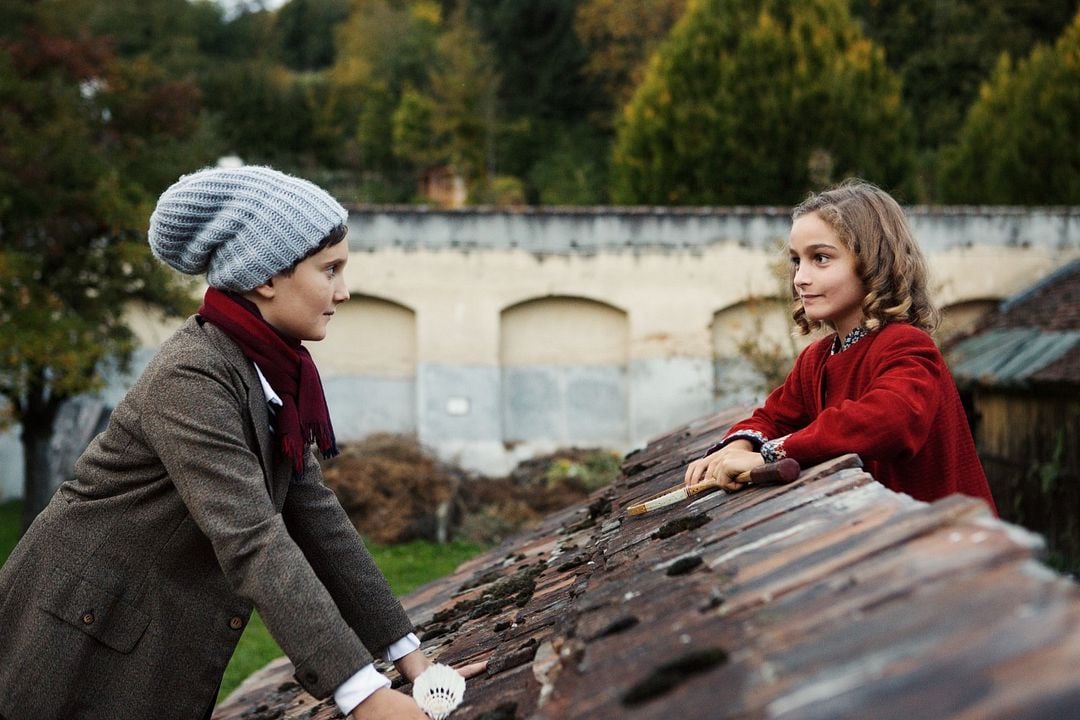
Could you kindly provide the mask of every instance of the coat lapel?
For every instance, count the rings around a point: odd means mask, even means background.
[[[265,393],[253,363],[243,355],[238,346],[221,331],[212,325],[204,324],[204,328],[210,328],[208,333],[225,357],[238,371],[245,387],[248,403],[248,416],[253,426],[258,446],[258,451],[268,492],[276,508],[280,510],[284,502],[285,494],[291,477],[289,464],[282,459],[276,447],[275,437],[271,432],[270,417]]]

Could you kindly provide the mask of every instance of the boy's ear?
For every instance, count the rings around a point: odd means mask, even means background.
[[[273,283],[273,278],[270,278],[264,283],[252,289],[251,292],[256,294],[260,297],[268,300],[273,298],[276,292]]]

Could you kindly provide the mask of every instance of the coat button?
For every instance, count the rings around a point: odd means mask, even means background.
[[[87,610],[81,615],[81,620],[84,625],[90,625],[94,623],[96,619],[93,610]]]
[[[234,630],[240,630],[244,625],[244,620],[239,616],[235,616],[230,619],[229,623],[229,627]]]

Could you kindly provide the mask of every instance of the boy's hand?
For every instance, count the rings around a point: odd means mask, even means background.
[[[395,667],[401,676],[411,683],[432,664],[419,648],[405,655],[394,662]]]
[[[487,660],[473,663],[454,668],[466,679],[468,679],[479,675],[485,672],[487,668]]]
[[[419,649],[395,661],[395,666],[401,676],[411,683],[433,663]],[[487,660],[454,668],[463,678],[468,679],[485,672],[487,667]]]
[[[753,445],[747,440],[738,438],[716,452],[698,460],[691,462],[688,466],[684,478],[685,485],[689,487],[718,476],[725,456],[737,451],[744,452],[752,452]],[[723,489],[729,489],[720,484]]]
[[[353,720],[428,720],[427,715],[423,712],[412,698],[400,692],[387,688],[380,688],[367,698],[350,713],[349,718]]]

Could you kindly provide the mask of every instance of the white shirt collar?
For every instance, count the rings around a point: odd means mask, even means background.
[[[273,389],[257,364],[253,363],[263,389],[266,401],[280,407],[283,406],[283,402]]]

